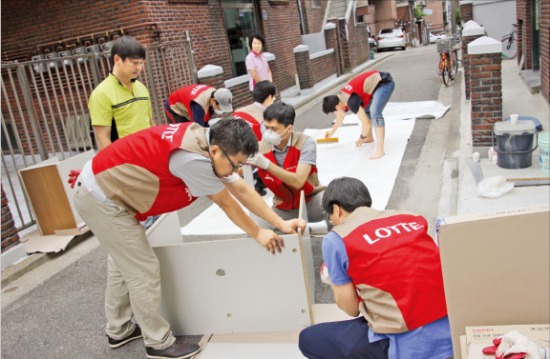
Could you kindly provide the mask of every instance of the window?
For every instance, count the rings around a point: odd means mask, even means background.
[[[311,7],[314,8],[321,8],[321,0],[311,0]]]

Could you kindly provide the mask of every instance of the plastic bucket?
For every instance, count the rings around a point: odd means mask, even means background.
[[[541,170],[546,176],[550,176],[550,131],[546,131],[539,133],[538,138],[538,145],[540,149],[539,160]]]
[[[531,121],[520,121],[519,123],[513,124],[509,122],[495,122],[493,142],[493,147],[498,154],[497,159],[497,166],[508,169],[518,169],[530,167],[532,164],[532,152],[538,147],[538,143],[533,139],[536,134],[535,124]],[[533,142],[536,145],[533,147]],[[496,146],[495,144],[496,137]]]

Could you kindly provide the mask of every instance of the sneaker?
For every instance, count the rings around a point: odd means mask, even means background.
[[[120,347],[134,340],[142,337],[142,335],[140,327],[136,325],[136,326],[133,332],[127,337],[119,340],[111,338],[112,337],[107,336],[109,345],[112,349],[115,349]]]
[[[183,338],[176,338],[176,340],[170,347],[163,349],[158,350],[150,347],[146,347],[147,358],[152,359],[183,359],[190,358],[194,356],[200,352],[200,346],[195,344],[191,344],[185,343]]]

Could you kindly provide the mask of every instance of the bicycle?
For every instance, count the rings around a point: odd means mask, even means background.
[[[502,55],[502,59],[507,60],[516,58],[517,54],[517,42],[515,38],[517,24],[512,24],[512,28],[511,32],[502,36],[501,41],[503,46]]]
[[[441,39],[436,42],[438,53],[439,51],[440,59],[438,66],[438,74],[442,79],[443,84],[447,87],[456,76],[458,69],[458,65],[459,61],[458,54],[459,47],[453,46],[453,37],[448,39]]]

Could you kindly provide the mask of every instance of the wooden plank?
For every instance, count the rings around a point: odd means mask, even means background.
[[[71,207],[60,178],[56,165],[49,165],[36,168],[21,170],[20,173],[25,190],[30,200],[32,208],[36,218],[39,229],[42,235],[54,235],[56,229],[71,229],[77,226]]]

